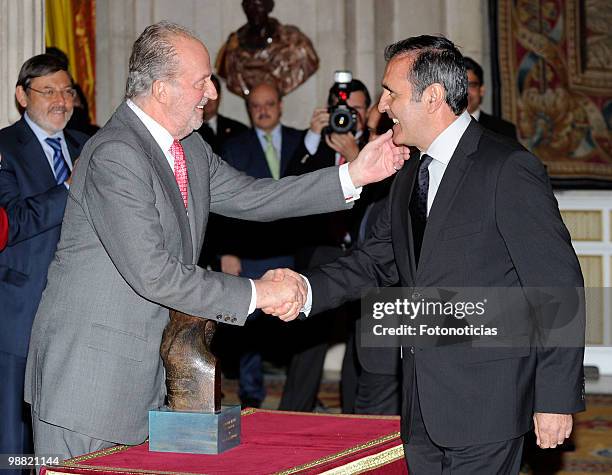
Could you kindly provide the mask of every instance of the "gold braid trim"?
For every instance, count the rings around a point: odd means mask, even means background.
[[[74,465],[72,466],[65,466],[64,468],[76,468],[84,470],[88,472],[115,472],[130,475],[197,475],[205,475],[207,474],[201,473],[180,472],[152,470],[138,469],[128,469],[113,467],[82,465]],[[73,475],[68,472],[63,472],[55,470],[45,472],[50,475]],[[63,468],[62,466],[56,466],[53,468]]]
[[[404,458],[404,454],[403,445],[399,445],[388,449],[384,451],[346,464],[321,473],[321,475],[349,475],[360,474],[383,466]]]
[[[88,460],[99,457],[110,455],[114,453],[123,451],[131,447],[127,445],[119,445],[108,448],[100,450],[92,453],[79,456],[69,459],[63,462],[61,466],[69,466],[67,467],[76,466],[80,462]]]
[[[86,470],[92,472],[106,472],[110,471],[122,473],[127,475],[131,474],[138,475],[146,474],[165,475],[206,475],[201,473],[194,473],[167,471],[136,469],[128,469],[116,467],[85,465],[78,464],[80,462],[93,459],[98,457],[102,457],[126,450],[135,446],[123,445],[119,445],[92,453],[70,459],[66,461],[61,465],[50,466],[54,471],[47,470],[47,475],[65,475],[66,472],[56,471],[62,467],[69,468],[76,468]]]
[[[354,447],[349,448],[335,454],[329,455],[308,463],[275,473],[274,475],[287,475],[295,473],[305,469],[313,468],[322,464],[336,460],[359,451],[373,447],[400,437],[400,432],[395,432]]]

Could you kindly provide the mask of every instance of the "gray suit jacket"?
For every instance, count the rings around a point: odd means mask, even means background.
[[[163,404],[165,392],[163,365],[159,355],[161,336],[171,308],[190,314],[240,325],[245,322],[251,295],[249,280],[196,267],[210,211],[237,218],[265,221],[347,208],[336,169],[332,168],[300,177],[256,180],[232,168],[212,152],[198,133],[183,139],[189,178],[189,217],[186,212],[172,170],[158,145],[131,109],[123,103],[104,127],[86,144],[74,174],[57,251],[49,270],[48,281],[33,327],[26,371],[25,398],[42,420],[96,438],[119,443],[140,443],[148,436],[147,411]]]

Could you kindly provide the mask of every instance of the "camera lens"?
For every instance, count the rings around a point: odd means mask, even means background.
[[[333,110],[330,116],[330,127],[333,132],[340,133],[346,133],[353,129],[355,125],[355,121],[352,114],[350,110],[341,108],[337,108]]]

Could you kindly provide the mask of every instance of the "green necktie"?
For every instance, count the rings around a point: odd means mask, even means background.
[[[272,142],[272,137],[269,133],[264,135],[266,142],[265,155],[268,166],[274,179],[280,179],[280,163],[277,154],[276,150]]]

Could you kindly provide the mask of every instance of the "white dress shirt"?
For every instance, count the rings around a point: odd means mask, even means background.
[[[427,214],[429,215],[430,210],[446,169],[451,158],[455,151],[460,140],[471,121],[471,115],[465,110],[460,116],[441,133],[435,139],[424,153],[425,153],[433,158],[428,167],[429,173],[429,184],[427,204]]]
[[[49,134],[33,121],[25,111],[24,115],[24,119],[35,135],[43,150],[47,159],[52,172],[56,178],[54,167],[53,158],[55,151],[45,140],[47,138],[60,138],[60,144],[64,158],[70,171],[72,171],[73,165],[64,135],[63,130],[52,135]],[[65,183],[66,188],[69,188],[69,184]]]

